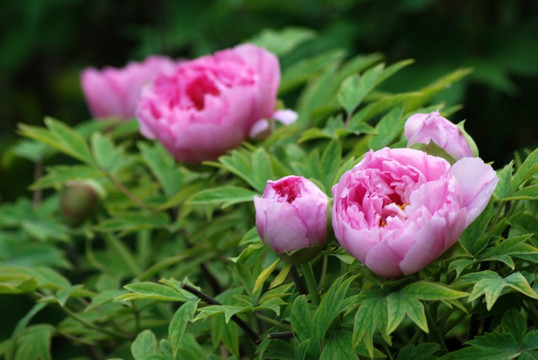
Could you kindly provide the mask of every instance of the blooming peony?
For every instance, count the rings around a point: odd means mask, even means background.
[[[409,275],[423,268],[455,243],[465,228],[484,210],[498,182],[495,171],[479,158],[466,157],[460,160],[452,166],[445,160],[415,149],[393,149],[385,148],[375,152],[371,151],[352,169],[344,174],[332,190],[334,199],[332,214],[332,224],[337,239],[343,248],[377,274],[386,278],[392,278],[402,274]]]
[[[416,114],[411,116],[406,122],[404,130],[404,134],[408,140],[408,147],[418,143],[428,144],[431,140],[438,146],[445,150],[451,156],[457,160],[466,157],[471,157],[478,154],[473,154],[476,147],[473,140],[464,133],[463,129],[459,127],[440,115],[439,111],[428,114]]]
[[[158,139],[173,156],[180,161],[195,162],[216,158],[237,146],[247,138],[253,125],[259,121],[273,116],[280,76],[279,62],[276,56],[263,49],[250,44],[245,44],[193,60],[184,62],[171,74],[163,74],[157,77],[152,85],[144,89],[138,105],[137,115],[143,136],[152,139]]]
[[[142,62],[131,62],[125,68],[119,69],[110,67],[106,67],[101,71],[94,68],[86,68],[81,74],[81,85],[88,105],[93,116],[99,118],[117,116],[123,119],[134,117],[138,98],[144,85],[152,81],[159,73],[172,71],[177,65],[174,61],[168,58],[160,56],[150,56]]]
[[[288,176],[276,181],[268,181],[263,197],[255,196],[254,201],[256,212],[256,226],[261,239],[277,253],[289,253],[300,249],[321,246],[326,242],[327,209],[328,198],[317,186],[310,181],[300,176]]]

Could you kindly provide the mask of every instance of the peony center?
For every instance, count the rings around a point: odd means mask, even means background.
[[[215,86],[214,82],[206,75],[204,74],[199,76],[195,79],[188,85],[186,89],[186,93],[190,98],[194,105],[198,111],[203,110],[205,106],[205,95],[208,94],[215,96],[219,95],[220,93],[219,89]]]
[[[287,179],[272,185],[273,188],[278,195],[280,197],[284,199],[289,203],[292,203],[296,198],[300,196],[300,188],[298,182],[294,179]]]

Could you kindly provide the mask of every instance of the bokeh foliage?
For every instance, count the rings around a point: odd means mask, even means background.
[[[76,0],[22,0],[1,2],[0,8],[0,150],[3,154],[0,169],[0,192],[3,198],[14,199],[31,183],[32,170],[30,164],[14,160],[8,149],[15,140],[14,131],[17,123],[42,124],[43,114],[54,116],[70,124],[75,124],[89,117],[80,89],[78,75],[83,66],[122,66],[131,59],[139,60],[151,53],[190,58],[231,46],[250,38],[264,29],[281,29],[288,26],[305,27],[316,31],[317,40],[306,45],[296,56],[310,55],[328,49],[346,49],[348,54],[382,52],[390,63],[410,57],[421,65],[406,69],[400,76],[384,84],[387,90],[396,91],[421,87],[455,68],[474,68],[473,73],[465,80],[452,87],[443,97],[453,103],[462,103],[464,110],[456,114],[456,122],[468,118],[467,127],[487,158],[503,165],[510,160],[512,152],[526,146],[535,147],[538,131],[534,115],[538,112],[537,92],[538,62],[538,4],[532,0],[307,0],[208,0],[194,1],[178,0],[138,1]],[[22,181],[10,182],[6,173],[15,174]],[[294,59],[283,59],[284,65]]]

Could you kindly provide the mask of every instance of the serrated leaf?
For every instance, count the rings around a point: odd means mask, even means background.
[[[139,333],[131,345],[131,353],[135,360],[140,360],[157,352],[157,343],[156,338],[154,334],[151,330],[147,329]]]
[[[171,344],[173,357],[174,360],[178,358],[178,355],[182,337],[185,331],[188,322],[192,322],[199,300],[191,300],[183,304],[175,313],[169,325],[168,331],[169,335],[169,340]]]

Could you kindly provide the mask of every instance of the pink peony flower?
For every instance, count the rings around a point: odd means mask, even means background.
[[[428,114],[416,114],[411,116],[406,122],[404,130],[404,134],[408,140],[408,147],[419,143],[428,144],[431,140],[438,146],[445,150],[451,156],[457,160],[462,158],[475,156],[476,146],[471,138],[459,127],[440,115],[439,110]]]
[[[328,198],[317,186],[310,181],[300,176],[288,176],[276,181],[269,181],[262,197],[254,196],[254,203],[256,211],[256,226],[261,239],[277,253],[285,252],[289,253],[296,250],[318,246],[322,246],[326,240],[327,210]]]
[[[137,115],[143,136],[152,139],[158,139],[178,161],[197,162],[215,158],[236,147],[248,137],[251,127],[260,120],[272,117],[276,100],[276,96],[280,81],[280,71],[278,59],[272,54],[263,49],[250,44],[245,44],[193,60],[182,63],[173,74],[163,74],[157,77],[152,85],[144,89],[138,105]]]
[[[371,151],[352,169],[344,174],[332,190],[334,199],[332,214],[332,224],[337,239],[344,249],[377,274],[386,278],[392,278],[402,274],[409,275],[423,268],[455,243],[463,231],[486,207],[498,181],[495,171],[479,158],[463,158],[452,166],[445,160],[415,149],[393,149],[385,148],[375,152]]]
[[[128,119],[134,117],[138,98],[144,85],[152,81],[159,73],[172,71],[178,64],[169,58],[158,56],[150,56],[140,63],[136,62],[131,62],[125,67],[121,69],[106,67],[101,71],[94,68],[86,68],[81,74],[81,85],[92,115],[97,118],[117,116],[123,119]]]

